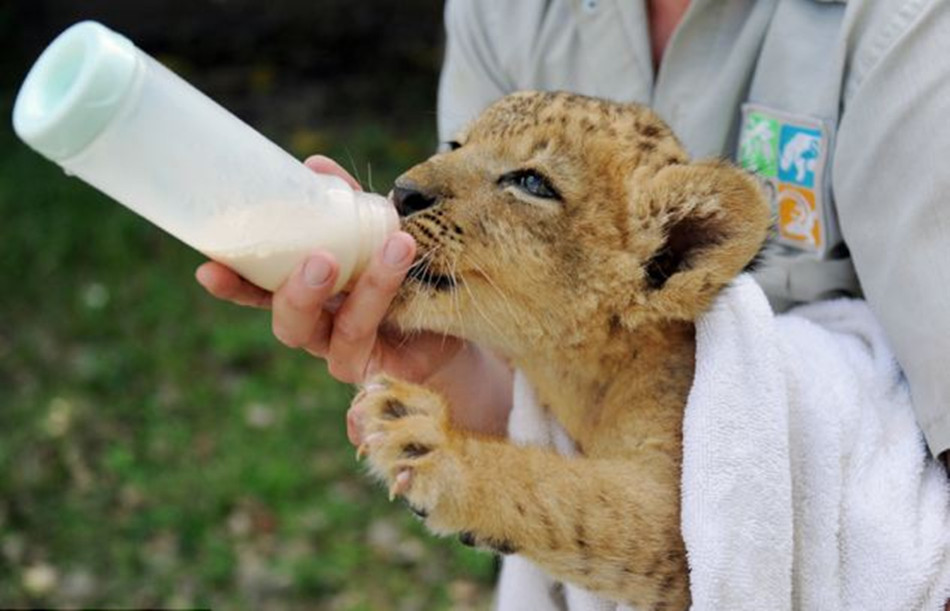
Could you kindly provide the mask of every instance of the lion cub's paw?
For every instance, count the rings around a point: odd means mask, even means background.
[[[389,486],[390,499],[402,496],[416,514],[428,518],[437,510],[443,498],[459,480],[460,469],[450,442],[447,406],[439,395],[423,387],[379,375],[365,385],[353,403],[360,425],[362,442],[357,451],[357,458],[367,457],[371,473]]]

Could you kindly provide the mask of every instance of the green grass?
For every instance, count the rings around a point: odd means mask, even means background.
[[[434,609],[486,607],[495,560],[449,541],[435,539],[364,477],[345,438],[344,413],[353,390],[331,380],[321,362],[280,346],[270,335],[268,314],[214,301],[191,278],[202,257],[28,150],[5,129],[0,132],[0,472],[0,607],[68,605],[146,607],[212,606],[223,609]],[[429,126],[391,129],[368,120],[351,123],[357,127],[287,134],[286,142],[298,155],[315,146],[365,175],[366,161],[373,161],[373,184],[384,191],[399,172],[430,152],[435,138]],[[9,117],[9,94],[1,96],[0,116]]]

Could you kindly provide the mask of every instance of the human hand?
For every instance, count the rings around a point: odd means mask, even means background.
[[[196,279],[210,294],[220,299],[234,303],[238,305],[269,309],[272,303],[272,293],[260,288],[244,279],[238,274],[226,266],[214,261],[209,261],[199,267],[196,271]],[[332,159],[319,155],[314,155],[305,160],[305,165],[314,172],[322,174],[334,175],[343,179],[352,187],[357,190],[363,190],[358,182],[344,169]]]
[[[272,326],[275,336],[287,346],[303,349],[327,361],[331,375],[341,381],[353,383],[361,382],[367,375],[382,372],[421,383],[459,350],[461,340],[424,334],[406,338],[380,325],[415,256],[415,241],[407,234],[397,231],[373,258],[348,295],[332,296],[331,292],[339,272],[339,265],[331,253],[317,250],[294,271],[285,283],[272,294],[250,283],[222,264],[215,262],[204,263],[196,272],[197,281],[213,296],[242,305],[272,309]],[[326,157],[313,156],[304,163],[315,172],[340,176],[356,189],[361,187],[341,166]]]
[[[407,338],[389,329],[381,328],[383,318],[415,256],[415,241],[407,234],[398,231],[375,256],[347,296],[330,296],[340,268],[333,256],[324,250],[315,252],[295,270],[284,284],[273,294],[252,284],[224,265],[211,261],[198,268],[196,275],[198,282],[215,297],[241,305],[273,309],[272,324],[275,337],[288,346],[303,349],[327,361],[331,375],[344,382],[361,382],[367,375],[383,372],[416,382],[423,382],[458,351],[463,342],[456,338],[422,334]],[[307,167],[316,172],[339,176],[357,190],[360,184],[333,160],[319,155],[306,160]]]
[[[511,374],[506,365],[491,354],[458,338],[430,333],[418,333],[407,337],[383,324],[386,312],[414,259],[416,244],[408,234],[396,232],[373,258],[348,295],[330,295],[338,273],[338,264],[330,253],[318,250],[299,266],[273,295],[247,281],[232,270],[217,262],[206,262],[196,272],[197,280],[212,296],[241,305],[272,309],[272,326],[275,336],[287,346],[304,349],[327,362],[330,374],[342,382],[357,383],[376,373],[385,373],[408,381],[436,386],[447,395],[460,412],[452,416],[457,426],[489,434],[503,434],[510,404]],[[315,172],[337,175],[359,190],[359,185],[341,166],[326,157],[313,156],[304,163]],[[351,417],[349,435],[357,442]]]

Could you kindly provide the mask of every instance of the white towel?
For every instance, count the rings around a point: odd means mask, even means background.
[[[727,288],[697,324],[697,367],[684,418],[682,530],[688,553],[693,609],[768,609],[941,610],[950,593],[950,487],[945,469],[929,456],[913,417],[907,385],[878,325],[864,301],[842,300],[804,306],[775,317],[757,283],[744,275]],[[496,595],[498,611],[541,611],[560,608],[558,598],[572,611],[619,611],[625,608],[569,585],[561,586],[522,557],[507,558]],[[510,430],[513,441],[553,447],[569,455],[571,445],[556,423],[546,420],[523,376],[517,375]]]

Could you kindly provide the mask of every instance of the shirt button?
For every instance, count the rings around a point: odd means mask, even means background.
[[[598,4],[598,0],[583,0],[582,5],[584,10],[588,13],[593,13],[597,8]]]

